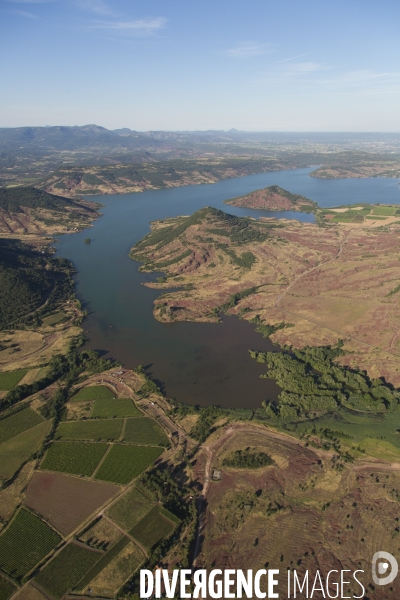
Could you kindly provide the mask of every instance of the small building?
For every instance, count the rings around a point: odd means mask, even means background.
[[[220,481],[222,476],[222,474],[221,470],[215,469],[213,469],[212,474],[212,480],[215,481]]]

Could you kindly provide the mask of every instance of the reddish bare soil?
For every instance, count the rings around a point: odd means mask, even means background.
[[[246,425],[221,438],[221,442],[205,444],[203,455],[195,466],[199,479],[204,485],[207,503],[203,533],[205,537],[195,566],[207,568],[258,569],[270,567],[280,569],[282,584],[286,582],[287,569],[296,569],[303,578],[306,569],[313,574],[319,569],[325,578],[330,569],[364,570],[360,577],[367,590],[366,597],[375,600],[400,596],[400,579],[394,582],[391,592],[371,588],[371,560],[374,553],[383,548],[397,556],[399,549],[399,508],[397,496],[400,485],[400,473],[388,465],[364,462],[357,465],[348,465],[342,472],[332,468],[331,455],[305,447],[297,441],[264,429]],[[223,466],[223,458],[231,452],[249,446],[268,452],[275,462],[275,466],[254,470],[229,469]],[[210,472],[215,467],[222,470],[222,481],[207,483],[204,457],[207,453]],[[358,596],[361,590],[353,583],[347,589]],[[281,585],[280,596],[286,598],[285,585]]]
[[[301,211],[304,206],[311,208],[316,204],[302,195],[293,194],[275,185],[251,193],[241,197],[226,201],[226,204],[242,207],[257,209],[277,211]]]
[[[27,488],[26,505],[39,513],[52,525],[65,536],[73,531],[96,510],[121,489],[117,486],[110,484],[88,481],[66,475],[35,472]]]

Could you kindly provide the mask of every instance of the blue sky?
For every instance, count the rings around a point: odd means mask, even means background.
[[[128,127],[138,130],[174,130],[219,129],[306,131],[400,131],[400,4],[398,0],[273,0],[145,0],[0,0],[1,95],[0,100],[0,126],[98,124],[110,128]]]

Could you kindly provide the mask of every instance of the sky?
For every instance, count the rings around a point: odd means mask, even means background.
[[[0,0],[0,127],[97,124],[112,129],[128,127],[137,131],[231,129],[255,131],[400,131],[400,2],[396,0],[122,0]]]

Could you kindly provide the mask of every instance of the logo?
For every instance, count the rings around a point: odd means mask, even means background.
[[[381,586],[386,585],[394,581],[398,573],[398,562],[392,554],[384,551],[379,551],[374,554],[372,561],[372,576],[374,583]]]

